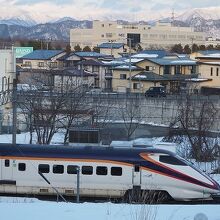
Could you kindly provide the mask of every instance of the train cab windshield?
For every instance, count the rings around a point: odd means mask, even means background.
[[[177,156],[165,155],[160,155],[159,157],[159,161],[163,163],[174,165],[184,166],[188,166],[188,164],[183,160]]]

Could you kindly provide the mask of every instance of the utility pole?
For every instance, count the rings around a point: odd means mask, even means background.
[[[129,43],[129,92],[131,92],[131,38],[127,38]]]
[[[13,80],[13,88],[12,97],[13,95],[12,100],[12,107],[13,115],[12,130],[12,144],[15,145],[16,145],[16,141],[17,125],[17,102],[16,104],[17,100],[16,101],[17,97],[17,76],[16,79]]]
[[[12,144],[15,145],[16,145],[16,141],[17,127],[17,76],[15,64],[14,62],[15,62],[14,56],[15,56],[14,52],[14,48],[12,44],[12,67],[11,71],[15,73],[15,78],[13,80],[12,97],[12,111],[13,115],[12,118],[13,116],[12,123]]]

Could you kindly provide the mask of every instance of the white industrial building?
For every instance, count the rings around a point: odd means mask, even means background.
[[[205,45],[205,34],[202,32],[195,32],[193,28],[189,27],[176,27],[169,23],[161,22],[157,22],[155,26],[152,26],[144,24],[120,24],[115,21],[97,21],[97,20],[93,22],[92,28],[83,29],[79,28],[70,30],[70,44],[72,49],[74,49],[74,46],[79,45],[82,47],[87,46],[94,47],[103,43],[108,42],[115,42],[128,44],[128,39],[131,39],[132,46],[136,46],[138,43],[143,49],[160,48],[167,48],[172,46],[172,45],[181,43],[183,45],[191,45],[194,43],[198,45]]]
[[[0,128],[3,126],[11,126],[12,121],[11,108],[11,103],[4,104],[6,103],[2,101],[6,99],[3,98],[9,96],[11,89],[12,91],[13,85],[13,80],[15,79],[16,75],[16,61],[14,49],[13,47],[9,49],[0,49],[0,110],[1,114],[0,121]]]

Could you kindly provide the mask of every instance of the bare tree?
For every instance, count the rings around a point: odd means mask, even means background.
[[[127,140],[130,140],[131,137],[137,128],[139,127],[141,119],[140,103],[140,99],[136,97],[135,98],[131,97],[127,97],[122,105],[119,102],[119,111],[124,124],[127,135]]]
[[[37,139],[38,144],[49,144],[51,141],[54,134],[62,129],[65,130],[64,139],[64,143],[66,143],[68,139],[68,135],[70,127],[74,125],[74,120],[88,113],[88,109],[85,108],[85,100],[84,100],[86,92],[82,80],[77,79],[73,80],[67,77],[66,80],[62,81],[61,85],[57,84],[56,86],[50,84],[47,88],[47,91],[42,91],[38,89],[33,90],[31,88],[19,91],[19,96],[18,105],[27,121],[30,132],[30,142],[32,142],[32,133],[36,131]],[[38,82],[42,79],[33,79]]]
[[[191,146],[191,156],[199,161],[209,161],[214,159],[214,155],[213,153],[216,145],[215,143],[211,143],[210,138],[210,132],[213,128],[216,118],[217,114],[217,110],[213,102],[209,100],[196,99],[194,99],[188,94],[185,99],[181,101],[178,108],[178,112],[176,118],[170,123],[170,128],[178,127],[181,132],[178,136],[181,139],[183,135],[187,137],[187,139]],[[173,135],[171,134],[169,140]]]

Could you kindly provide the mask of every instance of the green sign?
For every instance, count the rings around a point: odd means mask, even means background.
[[[15,49],[15,54],[16,58],[20,58],[24,56],[25,55],[29,54],[29,53],[33,52],[33,47],[14,47]]]

